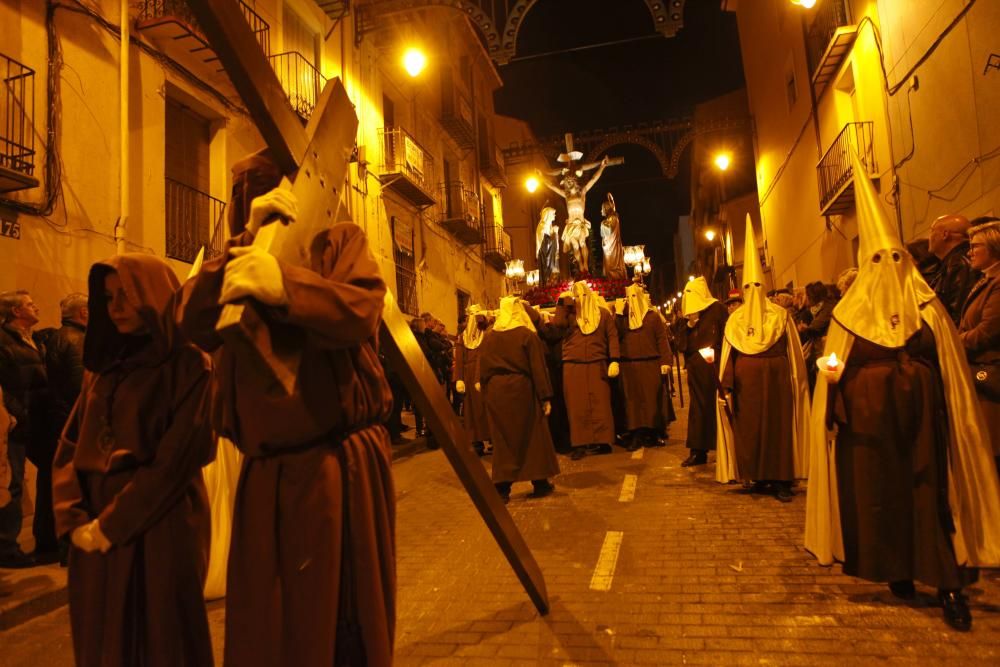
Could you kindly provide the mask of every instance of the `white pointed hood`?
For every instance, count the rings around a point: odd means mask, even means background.
[[[482,341],[485,331],[478,327],[477,315],[487,315],[479,305],[472,305],[467,308],[467,323],[464,331],[462,335],[463,346],[467,349],[476,349]]]
[[[501,332],[512,330],[517,328],[524,327],[535,333],[536,329],[520,298],[516,296],[506,296],[501,299],[499,313],[493,328],[494,331]]]
[[[576,322],[582,333],[586,335],[594,332],[600,323],[601,315],[601,299],[599,295],[593,292],[588,283],[584,281],[579,281],[573,284],[573,295],[575,300]]]
[[[726,324],[725,335],[730,344],[741,353],[751,355],[760,354],[773,346],[785,334],[788,311],[767,299],[763,273],[758,252],[751,218],[748,213],[746,221],[745,251],[743,269],[743,295],[744,303],[731,314]]]
[[[641,285],[633,284],[626,287],[626,302],[628,310],[628,323],[630,330],[635,330],[641,328],[645,317],[650,308],[650,299],[644,288]]]
[[[937,297],[919,273],[882,206],[864,167],[856,154],[852,154],[855,197],[859,230],[858,277],[834,309],[833,316],[844,328],[857,336],[886,348],[901,348],[911,336],[921,328],[921,306]]]
[[[699,313],[718,300],[711,295],[706,279],[700,276],[686,284],[682,298],[681,309],[682,315],[686,317],[694,314]]]

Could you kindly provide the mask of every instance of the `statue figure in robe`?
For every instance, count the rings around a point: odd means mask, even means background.
[[[624,279],[628,278],[624,260],[624,253],[621,238],[620,221],[612,194],[608,192],[606,201],[602,205],[602,214],[604,218],[601,224],[601,235],[604,259],[604,269],[605,277],[611,279]]]
[[[536,231],[536,248],[537,268],[539,272],[539,284],[543,286],[548,284],[553,276],[559,273],[558,258],[558,228],[552,224],[557,213],[554,208],[547,206],[542,209]]]
[[[583,168],[573,164],[583,156],[578,150],[559,155],[558,160],[566,164],[559,172],[561,177],[558,186],[550,182],[541,171],[535,171],[542,182],[552,191],[565,199],[568,216],[562,234],[563,252],[571,252],[577,268],[577,275],[589,273],[589,238],[592,226],[584,216],[586,194],[602,175],[609,162],[609,158],[602,159],[594,174],[584,186],[580,181],[585,172]]]

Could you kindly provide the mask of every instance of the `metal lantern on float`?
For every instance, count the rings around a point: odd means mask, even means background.
[[[644,258],[642,262],[642,274],[648,275],[651,271],[651,264],[649,258]]]
[[[517,259],[513,259],[506,262],[505,269],[505,274],[508,279],[516,281],[524,280],[525,276],[525,273],[523,260]]]
[[[533,270],[526,273],[526,282],[529,287],[536,287],[539,283],[539,270]]]

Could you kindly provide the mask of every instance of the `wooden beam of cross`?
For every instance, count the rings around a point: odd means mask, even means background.
[[[558,169],[544,171],[545,175],[556,176],[560,176],[564,169],[574,170],[573,164],[582,158],[582,153],[574,152],[574,141],[572,133],[566,133],[564,137],[566,152],[559,156],[558,161],[566,165]],[[600,166],[602,162],[592,162],[579,165],[574,168],[585,173],[594,169]],[[624,158],[614,158],[608,157],[608,166],[614,166],[625,164]]]
[[[186,0],[190,8],[245,104],[299,203],[299,219],[292,225],[273,224],[263,227],[257,239],[282,260],[301,265],[308,261],[309,241],[336,221],[340,193],[357,130],[357,118],[339,78],[328,82],[307,127],[303,128],[276,76],[259,47],[234,0]],[[539,612],[545,615],[549,606],[543,575],[528,547],[478,459],[472,455],[471,444],[390,292],[386,295],[382,327],[389,361],[398,371],[409,394],[422,413],[464,488]],[[245,347],[241,352],[266,365],[286,388],[294,387],[295,353],[270,340],[265,321],[248,305],[227,315],[228,321],[219,323],[240,335],[231,337],[233,344]]]

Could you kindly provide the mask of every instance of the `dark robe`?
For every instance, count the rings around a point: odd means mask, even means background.
[[[560,307],[557,311],[555,324],[565,327],[565,336],[562,343],[563,380],[565,398],[570,424],[570,437],[573,445],[610,444],[614,442],[615,436],[610,379],[607,375],[609,363],[619,359],[619,344],[616,326],[610,313],[602,308],[598,326],[591,334],[583,334],[573,318]]]
[[[667,337],[666,326],[655,311],[648,310],[640,328],[633,330],[629,328],[627,316],[620,318],[620,330],[621,373],[619,378],[624,404],[624,425],[626,430],[651,429],[663,434],[669,424],[675,417],[667,385],[667,376],[661,374],[661,366],[673,365],[673,356]]]
[[[166,264],[150,256],[122,255],[92,268],[90,283],[90,324],[83,353],[87,369],[80,396],[68,420],[53,462],[53,494],[57,532],[63,538],[95,518],[113,547],[105,554],[70,549],[68,581],[70,619],[76,664],[109,666],[156,665],[212,665],[213,657],[203,593],[210,544],[210,511],[200,468],[214,457],[214,440],[210,425],[210,367],[208,359],[194,346],[175,342],[165,323],[153,323],[170,298],[177,281]],[[148,322],[153,335],[125,337],[114,331],[103,297],[108,266],[117,270],[129,298]]]
[[[453,382],[463,381],[465,385],[465,392],[463,402],[463,424],[472,442],[482,442],[490,440],[490,431],[484,395],[481,390],[477,390],[475,386],[480,380],[480,374],[478,369],[482,343],[475,349],[467,349],[460,335],[455,346],[455,360],[453,368]]]
[[[537,263],[539,274],[539,285],[544,286],[550,282],[554,266],[556,266],[557,240],[550,234],[543,236],[539,249],[537,257]]]
[[[547,323],[538,323],[538,336],[545,346],[547,368],[553,391],[551,403],[551,412],[548,418],[548,428],[557,452],[562,453],[569,453],[572,449],[569,434],[570,427],[563,386],[562,355],[562,335],[557,327]]]
[[[680,339],[685,358],[688,382],[689,400],[687,447],[694,450],[714,450],[716,446],[716,420],[715,406],[717,399],[717,368],[715,364],[708,364],[699,353],[699,349],[709,347],[714,348],[716,361],[721,358],[721,345],[728,313],[726,308],[720,302],[714,302],[699,314],[698,323],[693,327],[689,327],[682,321]]]
[[[536,334],[524,326],[506,331],[490,331],[480,346],[480,380],[485,394],[494,448],[492,478],[495,483],[546,479],[560,473],[554,448],[542,409],[542,403],[551,399],[552,391],[545,365],[543,344]]]
[[[319,234],[312,243],[311,268],[281,265],[288,305],[279,308],[256,306],[268,322],[272,337],[302,353],[295,391],[289,396],[252,362],[221,342],[215,331],[226,255],[205,264],[201,272],[185,286],[180,311],[184,327],[202,348],[216,352],[216,394],[215,427],[246,455],[237,492],[228,569],[225,662],[234,665],[391,665],[395,615],[394,497],[389,436],[382,423],[390,414],[392,397],[374,349],[386,288],[361,228],[345,222]],[[229,244],[244,245],[252,240],[246,233]]]
[[[794,479],[794,409],[792,389],[791,369],[788,358],[788,339],[783,336],[768,349],[756,355],[744,354],[732,347],[722,381],[723,385],[732,394],[733,428],[737,467],[741,481],[790,481]]]
[[[913,580],[941,589],[957,589],[975,580],[975,572],[957,566],[950,536],[953,529],[947,493],[948,418],[933,333],[926,324],[899,350],[884,348],[858,337],[854,342],[841,381],[832,387],[828,417],[839,426],[835,452],[846,574],[878,582]]]

